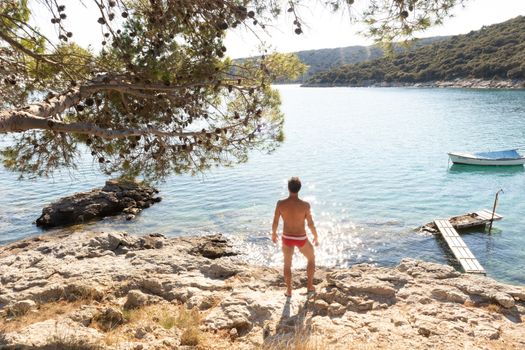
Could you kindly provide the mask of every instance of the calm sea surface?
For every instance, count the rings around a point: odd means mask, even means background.
[[[303,182],[302,197],[311,202],[321,241],[317,252],[319,265],[346,266],[362,262],[395,265],[405,256],[454,265],[454,259],[442,242],[435,237],[414,232],[414,228],[431,220],[491,207],[496,190],[503,189],[498,210],[505,220],[496,223],[491,235],[478,230],[462,236],[491,277],[507,282],[525,284],[525,172],[522,167],[484,168],[449,165],[446,152],[494,150],[525,146],[525,91],[391,88],[300,88],[296,86],[280,86],[286,122],[285,126],[286,140],[278,150],[270,155],[254,153],[248,163],[229,169],[216,169],[199,177],[175,176],[158,185],[163,201],[144,211],[131,223],[115,217],[88,226],[94,230],[124,230],[138,234],[158,232],[171,236],[223,232],[250,252],[253,262],[274,265],[281,263],[281,251],[270,243],[269,235],[275,202],[286,195],[286,180],[291,176],[300,176]],[[60,197],[103,185],[105,179],[90,161],[82,164],[77,172],[56,174],[54,178],[17,181],[17,175],[0,168],[0,244],[42,232],[32,224],[45,204]],[[304,259],[297,259],[296,267],[304,264]]]

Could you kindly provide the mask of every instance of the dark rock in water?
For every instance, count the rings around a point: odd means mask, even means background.
[[[37,226],[48,228],[82,223],[93,219],[116,215],[123,213],[128,214],[129,217],[134,216],[139,213],[142,209],[147,208],[153,204],[159,202],[162,198],[154,196],[159,192],[155,188],[134,181],[126,180],[108,180],[103,188],[75,194],[71,196],[65,197],[47,206],[42,210],[42,214],[36,221]]]

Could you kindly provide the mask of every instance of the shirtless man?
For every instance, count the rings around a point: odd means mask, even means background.
[[[309,203],[298,198],[298,193],[301,188],[301,183],[298,177],[292,177],[288,182],[289,197],[278,201],[276,206],[272,228],[272,239],[273,243],[277,243],[277,231],[279,223],[279,217],[283,218],[282,250],[284,255],[284,278],[286,286],[286,296],[290,298],[292,291],[292,278],[291,269],[294,247],[298,247],[299,251],[307,258],[307,292],[310,297],[315,291],[313,284],[313,280],[315,268],[315,258],[314,249],[307,237],[305,227],[305,219],[314,238],[312,243],[318,246],[318,235],[312,217]]]

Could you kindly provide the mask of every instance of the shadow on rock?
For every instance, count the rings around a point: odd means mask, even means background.
[[[296,314],[292,316],[292,302],[289,297],[284,304],[280,319],[275,327],[275,330],[271,330],[269,325],[265,325],[263,332],[263,346],[270,348],[297,348],[298,343],[302,343],[310,337],[312,331],[311,322],[311,317],[315,312],[315,304],[311,301],[305,300],[304,303],[300,304]]]

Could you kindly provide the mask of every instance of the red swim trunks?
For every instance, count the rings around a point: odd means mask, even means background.
[[[303,247],[307,241],[307,237],[306,235],[302,236],[296,236],[282,234],[282,243],[287,246],[289,247],[293,247],[295,246],[299,248]]]

